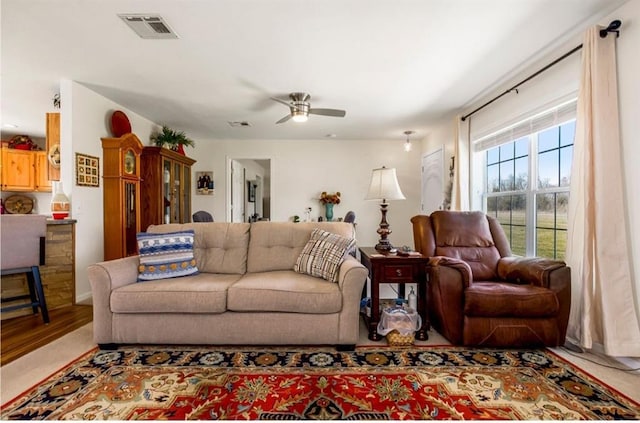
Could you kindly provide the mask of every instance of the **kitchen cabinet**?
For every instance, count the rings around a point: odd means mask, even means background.
[[[60,113],[46,113],[46,141],[47,161],[45,169],[49,181],[60,181],[60,164],[54,160],[49,162],[48,156],[54,154],[57,148],[59,152],[60,144]]]
[[[187,223],[191,221],[191,193],[192,189],[191,176],[191,167],[197,161],[183,155],[165,148],[150,146],[145,146],[141,155],[141,222],[143,232],[150,225],[169,223]]]
[[[33,191],[35,188],[35,155],[30,151],[2,148],[2,191]]]
[[[52,185],[51,181],[48,176],[49,175],[48,171],[49,163],[47,152],[43,151],[36,151],[35,154],[35,185],[34,190],[40,192],[52,192]]]
[[[31,192],[35,191],[42,192],[51,192],[51,183],[48,179],[47,174],[47,167],[48,161],[46,152],[42,151],[36,151],[2,148],[0,165],[1,169],[1,185],[3,191]]]

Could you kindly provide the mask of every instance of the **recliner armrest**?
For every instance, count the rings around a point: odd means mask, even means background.
[[[459,259],[445,256],[436,256],[434,257],[430,257],[428,262],[428,266],[436,267],[439,266],[444,266],[452,268],[457,270],[460,272],[464,288],[469,287],[473,282],[473,277],[471,269],[469,265],[465,262]]]
[[[451,342],[455,344],[462,344],[463,340],[464,312],[464,292],[472,282],[472,275],[470,267],[463,261],[455,258],[443,256],[430,257],[427,267],[428,277],[428,293],[427,298],[429,315],[432,323],[437,330]]]
[[[512,256],[510,257],[504,257],[499,260],[497,268],[498,277],[503,280],[509,281],[520,284],[530,284],[542,287],[549,288],[550,278],[551,272],[567,266],[563,261],[544,258],[534,257],[518,257]]]

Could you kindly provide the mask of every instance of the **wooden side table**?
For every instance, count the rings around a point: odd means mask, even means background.
[[[364,315],[369,331],[369,339],[375,341],[380,340],[381,336],[377,332],[377,326],[380,319],[380,311],[379,284],[384,283],[402,284],[409,283],[416,283],[418,288],[418,312],[422,319],[422,325],[415,336],[419,340],[427,340],[430,324],[428,316],[426,296],[427,290],[425,269],[429,258],[422,255],[400,256],[388,253],[382,253],[371,247],[360,247],[361,263],[369,269],[371,284],[371,317]]]

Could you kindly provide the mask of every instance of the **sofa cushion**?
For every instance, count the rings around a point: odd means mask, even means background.
[[[559,309],[559,301],[554,292],[548,289],[531,285],[519,285],[507,283],[489,282],[475,282],[465,290],[464,312],[466,316],[487,317],[546,317],[556,315]]]
[[[344,237],[316,228],[312,232],[309,240],[298,257],[294,267],[294,271],[325,279],[332,282],[338,282],[338,270],[346,255],[355,245],[355,239]]]
[[[309,240],[313,229],[317,228],[349,238],[355,238],[354,226],[350,223],[340,222],[305,222],[301,223],[285,222],[257,222],[251,224],[251,234],[248,251],[247,272],[262,272],[278,270],[292,270],[298,257]]]
[[[227,307],[230,311],[241,312],[281,312],[323,314],[339,312],[342,308],[342,294],[338,285],[325,280],[289,270],[268,272],[248,273],[230,287],[228,291]]]
[[[117,313],[221,313],[226,311],[227,289],[242,276],[239,275],[200,273],[195,275],[174,279],[151,281],[123,286],[112,291],[110,298],[110,307],[112,312]]]
[[[140,233],[137,234],[137,242],[140,259],[138,281],[148,281],[186,276],[198,273],[198,269],[194,257],[193,249],[194,231],[188,231],[173,232],[160,234]]]
[[[200,272],[231,274],[242,274],[246,272],[247,266],[247,250],[249,242],[250,223],[203,222],[201,223],[175,224],[154,225],[148,226],[147,233],[158,233],[188,230],[193,230],[195,234],[194,247],[194,255]]]

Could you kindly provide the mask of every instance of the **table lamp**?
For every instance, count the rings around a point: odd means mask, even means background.
[[[384,167],[372,170],[371,180],[369,190],[365,200],[382,200],[380,207],[382,218],[377,232],[380,236],[380,240],[375,247],[376,250],[382,252],[388,252],[393,248],[387,237],[392,232],[386,219],[387,209],[388,205],[387,200],[404,200],[405,198],[399,186],[395,168],[388,168]]]

